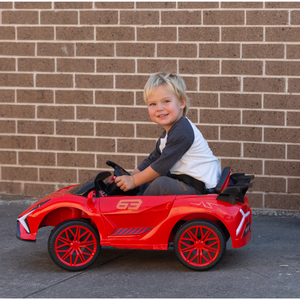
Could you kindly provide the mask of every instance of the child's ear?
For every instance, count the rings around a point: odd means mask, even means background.
[[[183,109],[184,109],[186,105],[187,101],[187,99],[185,98],[181,101],[180,108]]]

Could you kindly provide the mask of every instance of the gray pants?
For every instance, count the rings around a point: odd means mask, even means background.
[[[184,183],[184,182],[165,176],[161,176],[153,180],[149,185],[148,183],[146,189],[144,192],[141,189],[140,194],[142,191],[144,196],[145,195],[183,195],[198,194],[196,190],[192,187],[189,185]]]

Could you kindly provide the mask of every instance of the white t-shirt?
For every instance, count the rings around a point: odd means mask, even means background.
[[[182,117],[175,123],[174,123],[168,132],[164,131],[158,141],[157,141],[155,150],[137,167],[141,171],[151,165],[152,169],[161,175],[166,176],[169,172],[175,174],[186,174],[204,182],[207,188],[214,188],[220,179],[221,169],[219,161],[213,154],[202,134],[194,124],[187,117]]]

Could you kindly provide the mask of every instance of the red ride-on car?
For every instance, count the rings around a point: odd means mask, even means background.
[[[99,254],[101,246],[111,246],[119,248],[166,250],[173,245],[179,260],[185,266],[194,270],[206,270],[216,265],[224,255],[226,248],[226,243],[231,237],[233,248],[244,247],[251,240],[251,210],[246,192],[254,176],[248,176],[242,173],[230,174],[231,167],[225,167],[222,172],[220,180],[216,188],[203,195],[181,195],[143,196],[137,195],[138,189],[124,192],[119,189],[114,182],[109,184],[112,174],[108,172],[101,172],[96,176],[78,184],[61,189],[39,200],[20,215],[17,220],[17,238],[28,241],[35,241],[38,229],[44,226],[54,226],[48,241],[48,250],[51,258],[59,267],[71,271],[79,271],[85,269],[95,262]],[[114,176],[130,174],[115,163],[108,161],[106,163],[114,168]]]

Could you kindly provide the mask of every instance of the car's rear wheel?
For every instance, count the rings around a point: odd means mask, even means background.
[[[90,266],[98,257],[100,250],[100,243],[99,234],[91,224],[82,220],[69,220],[60,224],[54,228],[49,237],[48,244],[48,249],[51,259],[60,267],[69,271],[80,271]]]
[[[185,224],[179,229],[175,236],[174,245],[177,256],[181,263],[187,267],[194,270],[201,271],[206,270],[216,265],[220,261],[224,254],[226,249],[226,242],[222,232],[215,224],[208,221],[196,220],[198,221],[192,221]]]

